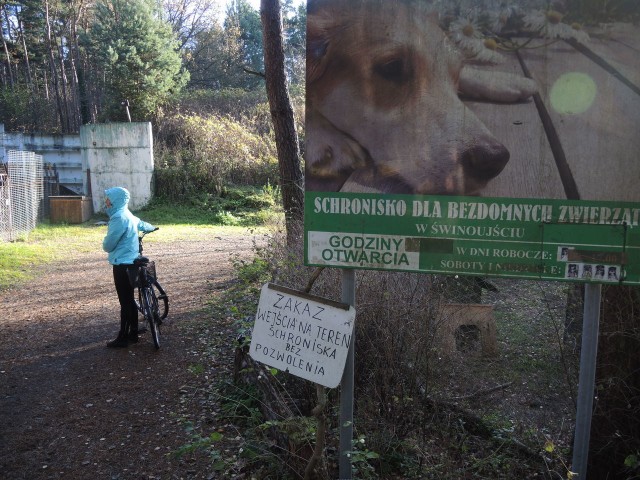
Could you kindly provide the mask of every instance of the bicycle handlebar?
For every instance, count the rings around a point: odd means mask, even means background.
[[[148,231],[143,231],[141,235],[140,234],[140,238],[143,238],[146,234],[154,232],[160,229],[158,228],[160,227],[155,227],[154,230]]]
[[[139,256],[141,256],[143,252],[143,239],[146,234],[159,230],[159,227],[155,227],[154,230],[148,231],[143,231],[141,235],[138,236],[139,246]]]

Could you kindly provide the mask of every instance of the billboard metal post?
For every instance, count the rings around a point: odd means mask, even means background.
[[[355,339],[355,324],[352,335],[347,358],[341,383],[340,404],[340,434],[339,479],[352,479],[351,460],[351,456],[347,454],[352,450],[353,428],[354,381],[354,361]],[[350,305],[355,308],[355,269],[342,269],[342,302]]]
[[[578,479],[585,479],[586,475],[595,385],[595,379],[600,310],[601,290],[601,284],[585,284],[585,289],[583,322],[579,381],[576,420],[572,465],[571,471],[578,475]]]

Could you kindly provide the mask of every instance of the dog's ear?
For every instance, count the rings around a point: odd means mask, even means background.
[[[326,68],[326,62],[327,52],[330,47],[332,32],[336,25],[336,20],[332,13],[332,9],[328,8],[315,8],[312,4],[316,4],[321,2],[309,2],[307,21],[306,71],[307,79],[306,77],[307,84],[311,83],[320,78],[323,74]]]
[[[323,62],[328,46],[328,39],[317,35],[313,35],[309,26],[309,29],[307,35],[306,60],[306,80],[308,84],[313,82],[321,77],[325,69],[326,62]]]

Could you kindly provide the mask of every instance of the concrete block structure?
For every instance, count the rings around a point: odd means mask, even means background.
[[[154,166],[152,132],[151,124],[147,122],[91,124],[81,127],[80,134],[82,153],[83,169],[89,169],[91,182],[90,187],[94,211],[104,211],[104,190],[111,187],[118,186],[127,188],[131,192],[130,208],[134,210],[144,207],[150,200],[152,196],[152,183]]]

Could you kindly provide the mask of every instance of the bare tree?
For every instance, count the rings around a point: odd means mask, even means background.
[[[171,25],[178,38],[179,46],[181,51],[193,43],[198,35],[210,29],[215,22],[215,17],[219,14],[218,10],[218,6],[209,0],[163,0],[163,8],[166,21]]]
[[[263,31],[264,58],[266,87],[274,130],[278,156],[283,205],[285,211],[286,225],[288,237],[291,241],[297,230],[296,225],[303,217],[303,177],[297,133],[286,79],[283,46],[281,5],[280,0],[261,0],[261,10],[260,14]]]

